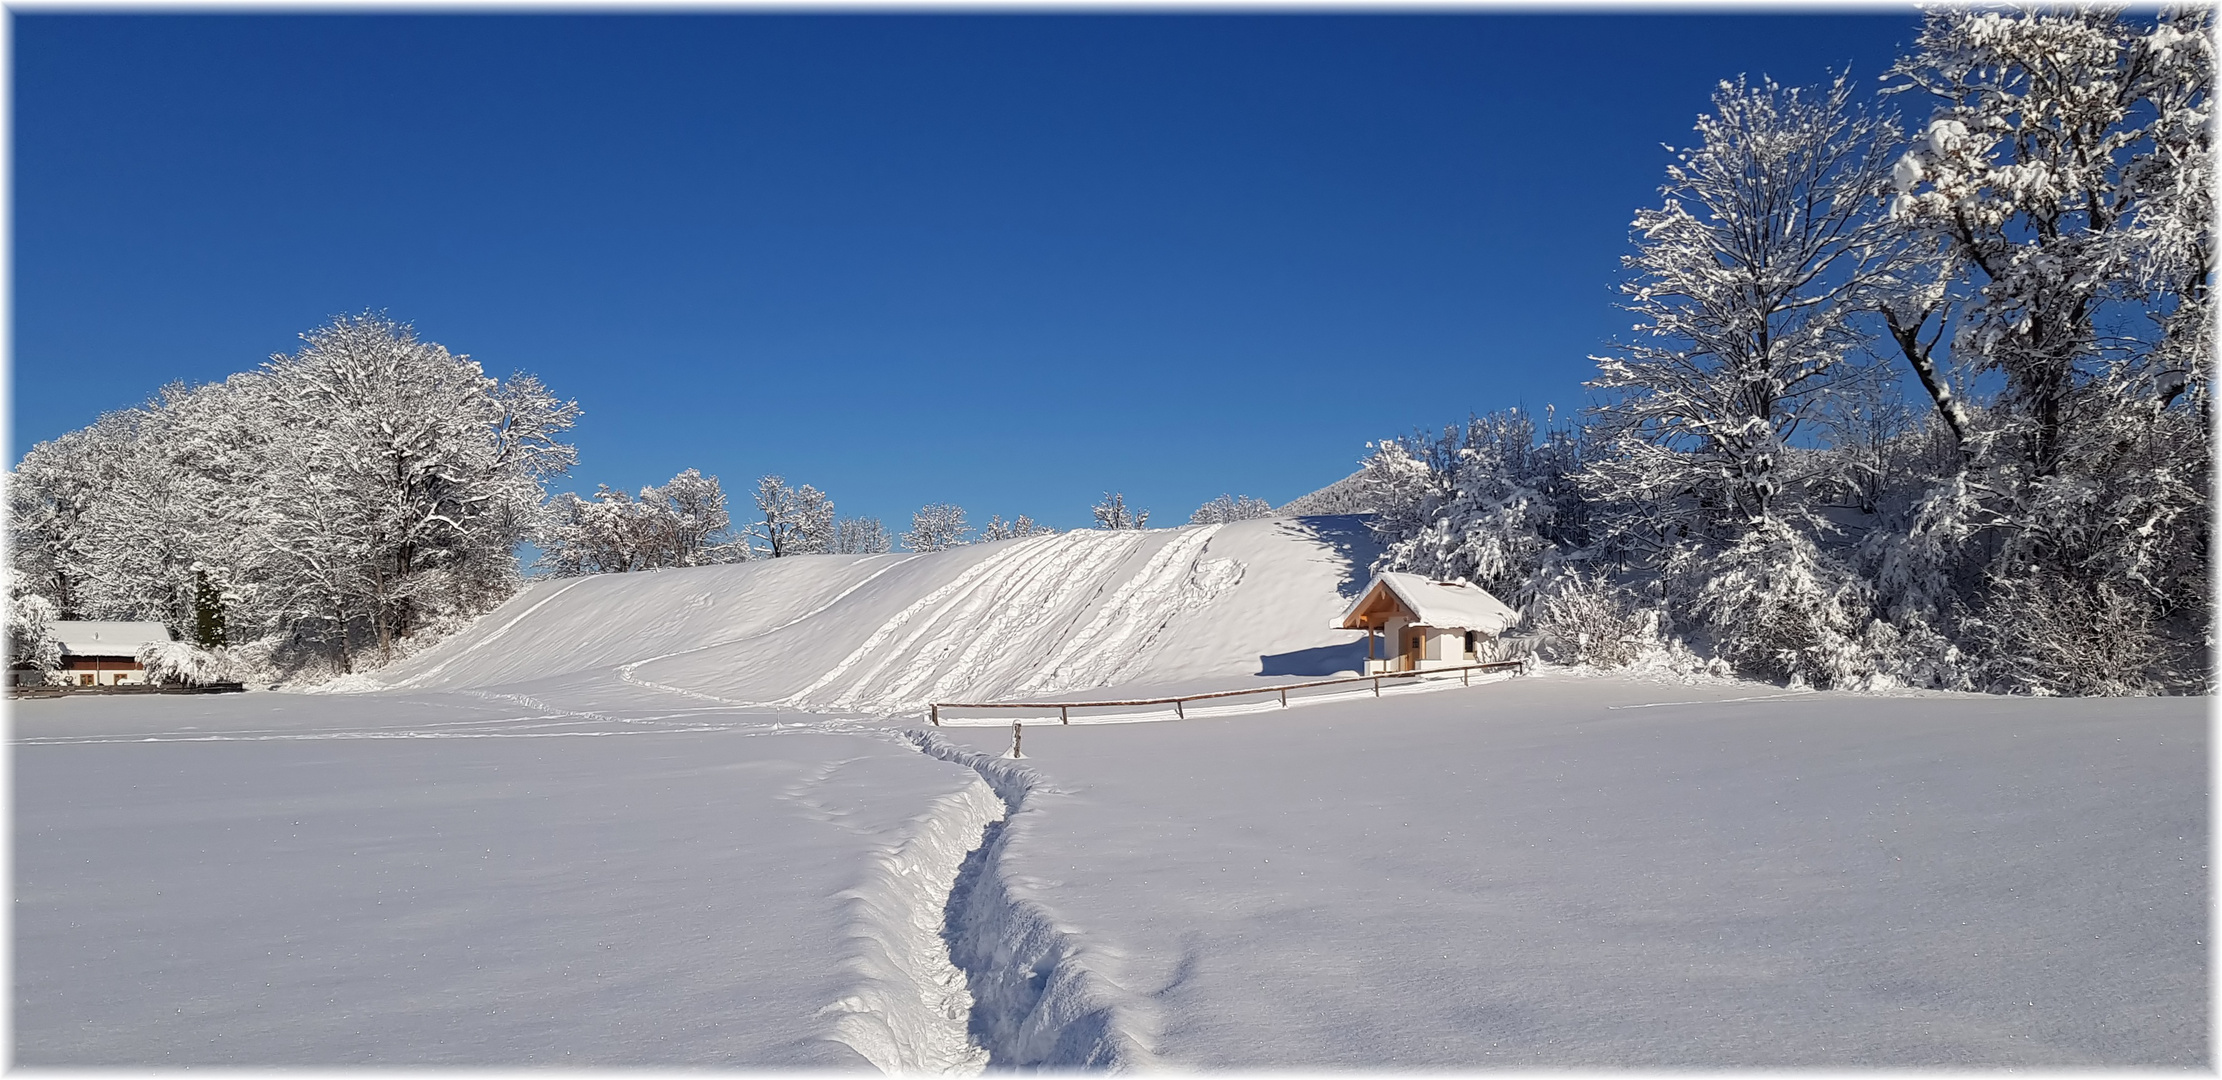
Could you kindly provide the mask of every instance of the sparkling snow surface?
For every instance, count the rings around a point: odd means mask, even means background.
[[[459,636],[369,679],[379,692],[24,701],[13,705],[15,1060],[23,1065],[828,1065],[967,1074],[989,1066],[2193,1065],[2207,1062],[2207,702],[1792,694],[1763,686],[1556,675],[1279,705],[1271,697],[1195,710],[1185,723],[1026,723],[1023,760],[1008,760],[1009,725],[922,728],[925,702],[1219,689],[1318,678],[1356,665],[1358,635],[1325,628],[1359,585],[1371,550],[1350,518],[1031,538],[925,556],[825,557],[539,583]]]

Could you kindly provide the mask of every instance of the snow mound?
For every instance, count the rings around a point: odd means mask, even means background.
[[[1104,688],[1242,681],[1264,676],[1320,676],[1353,667],[1362,650],[1358,633],[1324,629],[1360,582],[1373,550],[1362,521],[1354,516],[1267,519],[1149,531],[1080,531],[977,545],[924,555],[824,556],[538,582],[457,636],[375,675],[383,688],[419,690],[483,689],[544,682],[629,684],[733,706],[877,716],[917,712],[929,702],[1065,695]]]

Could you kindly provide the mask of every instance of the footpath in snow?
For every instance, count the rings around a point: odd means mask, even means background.
[[[1272,685],[1357,667],[1358,635],[1328,628],[1373,556],[1354,518],[1307,518],[1132,533],[1078,532],[914,556],[825,557],[537,583],[460,635],[340,693],[28,701],[14,707],[16,1061],[36,1065],[828,1065],[961,1075],[992,1067],[2190,1065],[2206,1062],[2206,702],[1851,696],[1556,676],[1306,703],[1227,705],[1181,723],[1027,724],[1024,760],[1008,760],[1009,727],[922,727],[929,701],[1114,696]]]

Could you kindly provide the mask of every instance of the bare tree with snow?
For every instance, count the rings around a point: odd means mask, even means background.
[[[1189,524],[1221,524],[1237,521],[1273,517],[1273,508],[1267,501],[1243,495],[1231,495],[1223,494],[1206,503],[1193,512],[1189,520]]]
[[[982,543],[1056,533],[1054,528],[1036,523],[1029,516],[1021,514],[1013,521],[1007,522],[998,515],[992,515],[989,521],[982,529],[979,539]]]
[[[837,521],[832,500],[808,484],[791,487],[779,475],[768,475],[760,479],[755,498],[760,518],[747,529],[751,541],[764,557],[774,558],[827,552],[832,549]]]
[[[916,552],[934,552],[968,544],[971,531],[963,508],[950,504],[928,504],[912,514],[912,528],[901,537],[906,549]]]
[[[1091,508],[1098,529],[1142,529],[1146,527],[1149,510],[1133,511],[1129,509],[1122,493],[1112,492],[1105,494],[1104,501]]]
[[[883,522],[877,518],[855,517],[840,519],[836,522],[830,552],[838,554],[880,554],[892,551],[892,540]]]

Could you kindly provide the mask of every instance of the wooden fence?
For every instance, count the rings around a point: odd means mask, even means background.
[[[930,704],[930,719],[935,726],[941,726],[941,709],[1020,709],[1057,710],[1061,723],[1069,724],[1073,709],[1173,704],[1178,718],[1185,719],[1184,703],[1201,700],[1278,693],[1281,706],[1288,707],[1288,691],[1320,687],[1371,683],[1376,697],[1380,696],[1382,680],[1460,673],[1462,684],[1470,685],[1473,673],[1524,669],[1525,661],[1513,660],[1479,664],[1294,683],[1248,689],[1143,699],[1063,702],[998,702],[980,703],[944,702]]]
[[[61,685],[11,686],[7,688],[7,696],[13,698],[38,698],[82,695],[143,694],[203,694],[244,692],[245,686],[237,682],[219,682],[197,686],[157,684]]]

